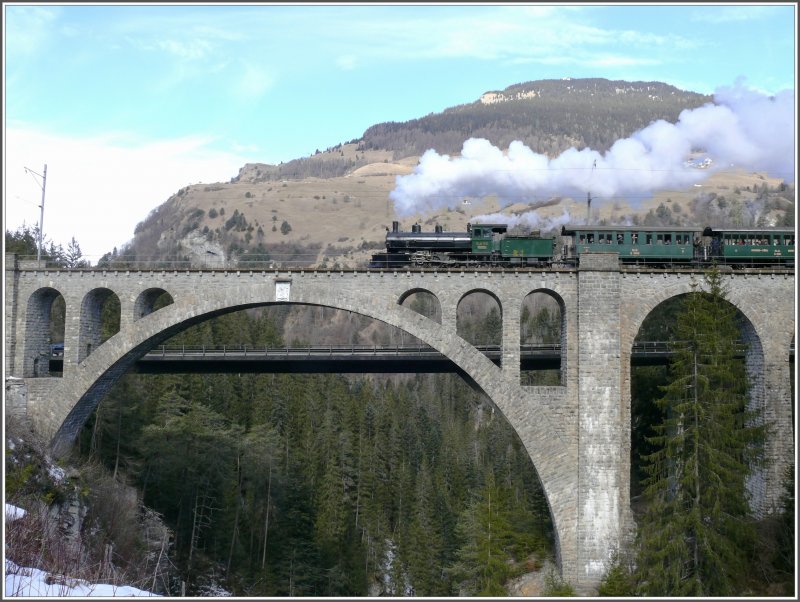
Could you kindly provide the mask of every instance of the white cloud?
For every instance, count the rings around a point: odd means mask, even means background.
[[[52,8],[32,6],[22,7],[7,7],[4,18],[5,48],[9,51],[13,50],[25,55],[34,53],[51,40],[53,29],[58,19],[58,11]]]
[[[23,224],[36,225],[40,219],[41,181],[24,172],[27,167],[41,174],[47,163],[44,227],[45,236],[56,243],[66,245],[73,235],[80,245],[84,255],[94,263],[104,254],[132,239],[135,225],[181,188],[189,184],[229,181],[247,161],[243,157],[210,149],[210,138],[190,137],[157,141],[132,141],[130,136],[118,135],[90,138],[73,138],[44,133],[29,127],[11,126],[5,131],[4,208],[6,228],[13,230]]]
[[[262,97],[266,91],[274,85],[275,79],[266,69],[247,63],[234,87],[234,92],[237,98],[244,101],[249,101],[256,100]]]
[[[357,65],[357,58],[353,55],[348,54],[339,56],[336,60],[336,64],[339,68],[343,70],[348,71],[355,69]]]
[[[357,55],[374,60],[385,59],[426,60],[448,58],[470,58],[482,60],[504,60],[510,63],[569,64],[596,66],[624,66],[660,64],[664,48],[697,48],[696,42],[677,34],[659,35],[637,30],[605,28],[592,25],[576,6],[567,11],[564,7],[529,7],[526,11],[520,7],[483,7],[466,10],[429,19],[419,18],[419,12],[412,17],[380,21],[368,19],[356,20],[357,28],[348,30],[348,24],[327,24],[336,33],[347,31],[346,40]],[[597,63],[596,54],[606,48],[614,48],[615,63]]]
[[[206,58],[210,54],[213,49],[213,44],[206,40],[198,39],[194,39],[186,41],[182,41],[170,39],[156,41],[156,47],[178,57],[179,59],[188,60],[198,60]]]
[[[660,61],[653,59],[640,57],[613,55],[602,55],[583,62],[586,64],[596,67],[627,67],[636,66],[659,65]]]
[[[742,5],[740,6],[709,6],[692,14],[691,19],[697,22],[718,23],[747,22],[766,18],[771,15],[774,8],[769,6]]]

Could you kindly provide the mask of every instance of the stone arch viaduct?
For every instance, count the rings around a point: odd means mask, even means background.
[[[529,453],[545,491],[555,527],[558,559],[564,577],[580,591],[591,592],[599,583],[612,552],[627,545],[635,529],[630,507],[630,439],[631,405],[630,360],[633,341],[644,319],[663,300],[692,291],[692,283],[702,283],[701,272],[619,269],[616,253],[598,254],[584,256],[580,269],[529,271],[450,271],[156,270],[48,269],[6,255],[5,328],[6,414],[15,413],[51,442],[56,455],[68,450],[78,432],[107,389],[149,349],[192,324],[228,311],[273,303],[313,304],[355,312],[399,327],[449,357],[483,391],[514,428]],[[781,490],[781,472],[794,455],[790,355],[794,331],[794,272],[745,270],[724,275],[730,300],[747,317],[744,335],[750,344],[746,359],[751,383],[751,399],[762,406],[772,431],[768,446],[769,466],[751,485],[754,511],[762,515],[776,510]],[[562,310],[561,386],[531,387],[520,386],[520,315],[524,297],[538,290],[556,298]],[[475,289],[490,292],[500,303],[502,318],[502,360],[500,368],[456,334],[456,312],[459,300]],[[50,303],[60,293],[66,304],[63,377],[34,377],[35,358],[48,351],[47,325]],[[121,308],[120,331],[99,345],[99,302],[112,293],[118,296]],[[410,291],[430,291],[440,302],[442,319],[440,324],[400,304]],[[174,303],[152,312],[153,300],[166,290]]]

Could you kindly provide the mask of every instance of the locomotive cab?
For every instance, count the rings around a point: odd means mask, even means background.
[[[507,224],[475,224],[467,228],[471,235],[471,239],[472,243],[471,248],[473,254],[477,256],[490,256],[501,252],[500,246],[504,236],[508,229]]]

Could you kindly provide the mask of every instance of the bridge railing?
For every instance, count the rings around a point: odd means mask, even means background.
[[[147,356],[151,358],[158,356],[165,358],[229,357],[234,358],[249,357],[292,356],[357,355],[436,356],[441,355],[437,350],[427,344],[386,346],[372,345],[330,345],[286,346],[279,347],[236,345],[208,346],[204,345],[190,346],[186,345],[174,346],[161,345],[147,352]],[[635,341],[632,348],[632,354],[671,354],[677,342],[661,341]],[[560,354],[561,344],[521,344],[520,351],[523,356],[550,355]],[[500,345],[475,344],[476,349],[487,355],[496,355],[502,351]],[[52,352],[51,359],[63,359],[63,352],[59,349]],[[747,348],[743,341],[738,346],[741,353]],[[790,347],[790,353],[794,353],[794,342]]]
[[[287,346],[271,347],[267,346],[230,345],[214,346],[199,345],[193,346],[186,345],[174,346],[161,345],[147,352],[148,357],[180,358],[215,357],[250,357],[290,355],[294,356],[305,355],[311,356],[334,355],[422,355],[439,356],[439,352],[427,344],[407,345],[329,345]],[[638,355],[657,354],[671,354],[679,342],[659,341],[635,341],[631,352]],[[555,355],[560,353],[562,346],[558,343],[551,344],[521,344],[520,349],[522,356]],[[476,349],[489,356],[499,354],[502,350],[499,345],[477,344]],[[53,345],[50,356],[54,360],[63,360],[63,346]],[[743,341],[738,343],[739,353],[746,351],[746,345]],[[794,342],[790,346],[790,354],[794,354]]]
[[[148,352],[148,356],[175,357],[252,357],[252,358],[289,355],[295,356],[353,355],[417,355],[428,354],[439,355],[438,351],[425,344],[396,346],[360,345],[350,345],[322,345],[286,347],[250,346],[244,345],[202,346],[160,346]]]
[[[149,352],[151,356],[155,355],[175,357],[201,357],[205,356],[226,357],[253,357],[283,355],[312,355],[316,356],[335,355],[439,355],[438,351],[426,344],[385,346],[352,344],[350,345],[313,345],[298,347],[267,347],[242,345],[232,346],[161,346]],[[677,342],[661,341],[635,341],[631,352],[635,354],[667,354],[672,353]],[[561,353],[561,344],[521,344],[520,349],[522,355],[551,355]],[[499,345],[478,344],[474,348],[486,354],[499,354],[502,350]],[[739,347],[742,352],[745,347],[744,343],[740,343]]]

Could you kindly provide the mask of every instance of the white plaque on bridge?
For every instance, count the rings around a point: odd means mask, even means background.
[[[276,282],[276,293],[275,295],[276,301],[290,301],[290,288],[291,282],[285,281]]]

